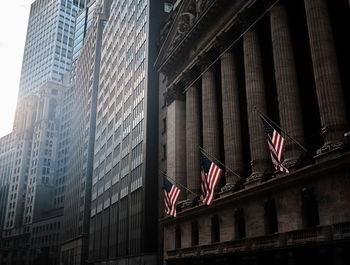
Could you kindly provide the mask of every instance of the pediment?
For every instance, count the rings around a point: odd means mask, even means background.
[[[163,39],[161,48],[157,59],[156,60],[155,65],[159,70],[165,61],[166,62],[169,57],[179,46],[188,33],[196,23],[201,17],[201,16],[214,0],[182,0],[180,4],[176,9],[171,12],[175,13],[170,14],[170,18],[165,26],[164,25],[162,36],[163,34]]]

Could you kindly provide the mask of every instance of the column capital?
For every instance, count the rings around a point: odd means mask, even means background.
[[[225,51],[229,46],[231,43],[229,34],[227,32],[223,32],[221,35],[217,36],[214,42],[214,47],[221,53]],[[226,52],[230,52],[230,50],[229,50]]]
[[[197,69],[191,68],[193,69],[189,69],[185,71],[182,75],[182,79],[181,79],[183,84],[185,85],[183,86],[186,86],[193,82],[198,75],[199,75],[198,71],[195,70]]]
[[[197,64],[202,73],[203,72],[215,61],[216,55],[214,51],[212,50],[209,51],[204,53],[198,57],[198,61]]]
[[[176,84],[170,87],[169,87],[165,93],[165,98],[167,106],[169,106],[173,101],[178,100],[184,101],[185,99],[185,94],[183,93],[184,89],[184,87],[180,84]]]

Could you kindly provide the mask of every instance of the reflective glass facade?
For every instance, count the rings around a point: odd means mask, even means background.
[[[83,47],[84,43],[84,39],[88,30],[91,25],[93,17],[94,12],[96,7],[96,1],[91,1],[88,6],[77,15],[76,19],[76,23],[74,37],[73,57],[73,61],[75,61],[80,54],[81,50]]]
[[[37,0],[31,6],[30,14],[27,31],[26,42],[24,52],[20,82],[19,98],[20,100],[27,96],[38,92],[39,86],[47,81],[51,81],[59,83],[63,83],[63,75],[71,70],[71,62],[73,47],[73,42],[75,23],[75,17],[81,8],[85,3],[85,1],[59,0]]]
[[[122,259],[135,260],[141,265],[147,254],[141,257],[140,253],[155,252],[155,235],[148,237],[149,231],[156,231],[157,207],[154,194],[157,190],[157,129],[157,80],[153,65],[155,54],[155,44],[158,37],[153,30],[158,32],[157,23],[160,18],[160,11],[163,7],[160,2],[152,3],[146,0],[121,0],[112,2],[110,13],[103,35],[100,77],[97,109],[94,166],[92,189],[89,252],[91,261],[98,260]],[[150,261],[155,257],[149,254]],[[154,16],[149,16],[153,12]]]
[[[95,133],[96,107],[98,88],[100,55],[101,51],[101,47],[102,31],[105,24],[105,17],[101,10],[101,6],[96,6],[96,12],[92,12],[95,10],[95,6],[94,1],[82,12],[88,16],[81,16],[85,22],[85,26],[79,26],[76,31],[76,39],[82,46],[76,45],[77,51],[77,58],[74,62],[72,76],[73,85],[70,94],[70,100],[72,103],[70,109],[71,113],[70,120],[71,136],[68,169],[68,174],[65,197],[63,224],[61,256],[61,260],[63,264],[72,265],[80,265],[83,261],[87,259],[89,223],[91,196],[91,189]],[[85,29],[89,23],[89,29]],[[87,21],[90,16],[91,22]]]

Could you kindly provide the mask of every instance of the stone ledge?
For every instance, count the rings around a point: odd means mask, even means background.
[[[350,152],[342,153],[336,153],[337,155],[330,153],[327,159],[315,163],[296,170],[288,174],[279,174],[274,178],[272,178],[253,187],[246,187],[237,191],[226,191],[215,194],[214,204],[210,207],[201,203],[201,201],[196,201],[196,203],[185,205],[188,207],[183,207],[178,213],[178,217],[176,218],[167,217],[160,220],[161,223],[165,225],[177,223],[186,219],[191,219],[195,216],[200,216],[215,209],[227,207],[228,204],[237,203],[242,200],[258,198],[262,194],[260,193],[272,192],[300,184],[313,178],[320,178],[332,172],[337,171],[341,172],[346,168],[350,168]]]
[[[167,255],[166,260],[180,259],[186,257],[193,257],[223,254],[230,254],[251,251],[256,251],[266,249],[273,249],[305,245],[310,245],[319,243],[330,242],[347,239],[350,240],[350,222],[340,223],[332,225],[320,226],[287,232],[251,238],[217,243],[212,244],[172,250],[166,252]]]

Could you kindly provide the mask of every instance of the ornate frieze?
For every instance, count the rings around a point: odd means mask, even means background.
[[[215,0],[200,1],[192,0],[190,1],[183,1],[181,5],[176,10],[177,14],[173,21],[172,26],[166,26],[170,29],[163,33],[167,36],[163,43],[161,50],[155,64],[159,71],[167,76],[168,84],[171,85],[180,81],[182,72],[189,68],[192,68],[198,61],[198,56],[214,47],[220,51],[222,43],[219,46],[220,36],[216,41],[216,37],[227,32],[227,47],[233,44],[235,41],[240,39],[243,33],[253,25],[256,20],[274,4],[279,0],[243,1]],[[232,28],[228,31],[229,24]],[[210,22],[218,21],[214,24]],[[213,32],[216,32],[214,36]]]
[[[214,2],[214,0],[190,0],[188,1],[183,1],[180,8],[180,12],[178,15],[178,21],[175,27],[175,35],[168,49],[168,53],[169,52],[174,49],[189,31],[197,20],[201,17],[202,13],[208,8],[211,2]],[[164,35],[167,35],[169,32],[171,27],[167,26],[168,31],[164,31]]]

